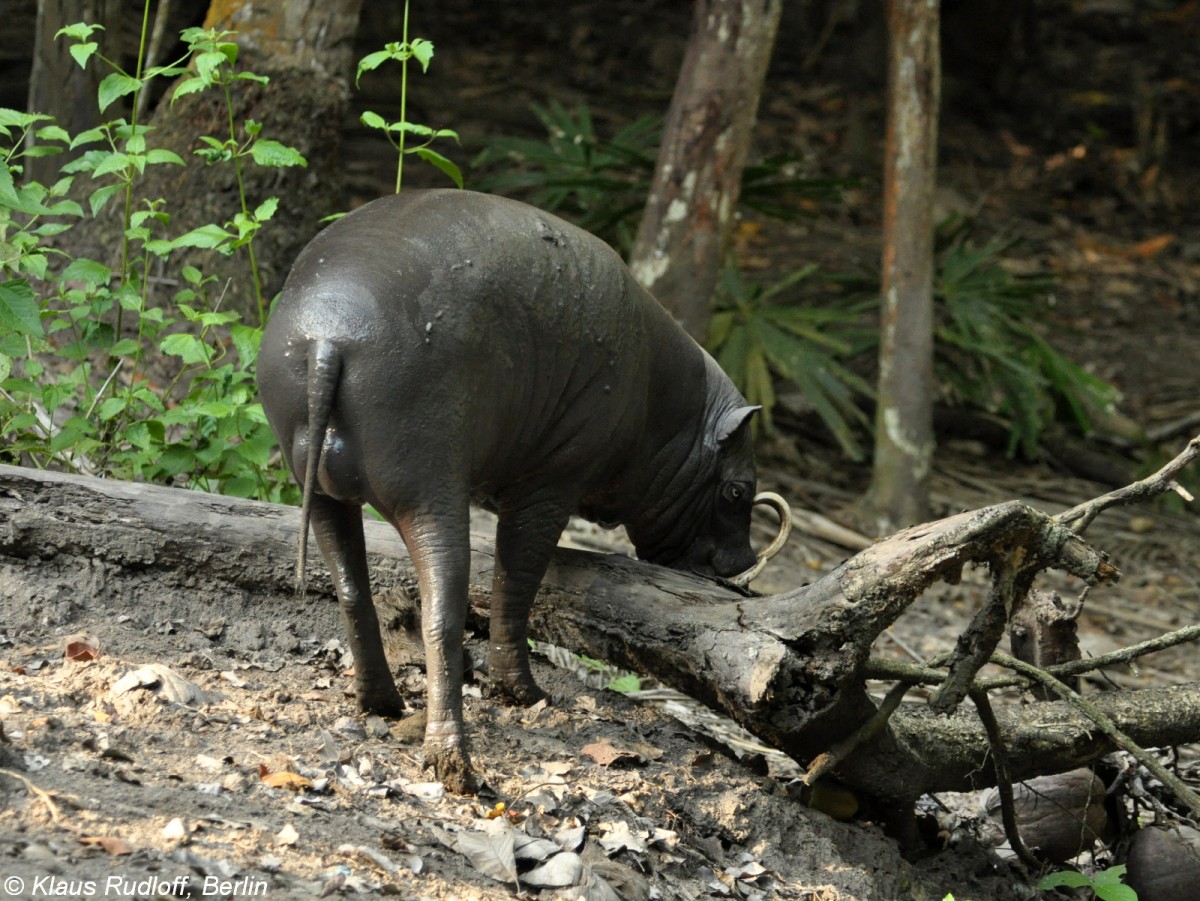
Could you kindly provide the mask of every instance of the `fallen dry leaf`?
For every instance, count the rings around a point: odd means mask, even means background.
[[[286,823],[275,837],[275,841],[277,845],[292,846],[299,840],[299,833],[291,823]]]
[[[1158,254],[1168,246],[1174,242],[1175,236],[1171,234],[1162,234],[1157,236],[1147,239],[1136,244],[1133,249],[1135,254],[1139,257],[1144,259],[1148,259]]]
[[[525,884],[541,888],[560,888],[578,884],[583,874],[583,862],[579,856],[571,852],[560,852],[546,862],[524,874],[521,879]]]
[[[641,762],[641,759],[637,753],[617,748],[609,741],[605,739],[588,745],[581,749],[580,754],[592,758],[598,765],[606,767],[619,762]]]
[[[273,788],[282,788],[297,792],[303,791],[312,788],[313,783],[305,777],[295,773],[287,772],[266,773],[260,777],[262,782]]]
[[[141,688],[154,690],[169,701],[184,705],[205,705],[224,700],[224,696],[216,692],[208,692],[184,678],[170,668],[160,663],[155,663],[126,674],[113,684],[110,693],[116,696]]]
[[[133,847],[119,838],[108,836],[83,836],[79,838],[79,843],[92,847],[99,847],[111,856],[119,856],[130,855],[133,851]]]
[[[80,662],[86,662],[94,660],[100,655],[99,641],[95,638],[87,635],[78,635],[67,639],[64,654],[65,659]]]

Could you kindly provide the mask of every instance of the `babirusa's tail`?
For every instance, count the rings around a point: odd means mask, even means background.
[[[318,340],[309,347],[307,384],[308,430],[306,466],[304,477],[296,579],[299,593],[302,597],[306,590],[306,571],[307,547],[312,500],[315,489],[328,426],[341,370],[341,357],[335,345],[327,340]]]

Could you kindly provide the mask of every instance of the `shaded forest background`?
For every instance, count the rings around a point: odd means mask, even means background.
[[[1019,2],[946,2],[942,8],[943,95],[936,218],[965,217],[979,238],[1018,239],[1004,261],[1015,272],[1048,272],[1058,278],[1051,338],[1075,360],[1122,388],[1125,413],[1145,428],[1186,415],[1194,382],[1187,338],[1197,284],[1200,136],[1196,3],[1107,0],[1023,0]],[[468,188],[480,178],[468,165],[488,139],[499,135],[545,136],[529,105],[556,102],[571,110],[586,103],[602,138],[643,115],[665,114],[689,32],[692,4],[685,2],[526,2],[484,7],[462,0],[412,5],[412,33],[435,41],[436,63],[410,85],[409,119],[459,131],[462,146],[442,148],[465,169]],[[777,275],[814,261],[827,271],[878,273],[887,35],[880,3],[872,2],[789,2],[785,6],[754,135],[751,162],[789,154],[799,177],[847,180],[836,198],[803,200],[802,218],[787,222],[748,215],[735,235],[739,266],[750,274]],[[390,110],[397,102],[396,77],[373,72],[351,96],[334,168],[309,172],[323,204],[341,197],[347,209],[391,190],[392,149],[357,122],[362,109]],[[0,106],[25,107],[37,3],[11,2],[0,42]],[[400,8],[368,3],[363,10],[354,53],[356,59],[400,34]],[[202,21],[207,3],[174,3],[168,33]],[[412,165],[409,184],[444,184],[435,171]],[[137,10],[129,8],[121,44],[136,45]],[[278,287],[285,265],[270,273],[268,292]],[[311,226],[292,240],[306,242]]]

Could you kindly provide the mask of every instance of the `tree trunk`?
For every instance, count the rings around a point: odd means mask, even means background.
[[[239,80],[233,87],[234,116],[240,140],[246,140],[242,124],[251,119],[262,124],[262,135],[296,148],[307,158],[307,168],[266,168],[247,162],[244,173],[248,205],[251,210],[272,195],[279,198],[279,209],[253,242],[267,300],[278,290],[297,252],[320,228],[320,218],[344,210],[340,140],[353,64],[353,40],[362,1],[264,3],[257,0],[213,0],[203,27],[230,30],[239,47],[238,68],[269,77],[267,86]],[[208,223],[225,223],[240,211],[237,182],[231,164],[207,165],[194,155],[201,135],[229,138],[229,121],[223,99],[216,90],[184,97],[172,104],[170,90],[152,112],[150,145],[171,150],[187,161],[187,166],[152,166],[134,188],[140,198],[166,198],[172,236]],[[257,320],[256,300],[245,251],[227,258],[208,252],[175,252],[173,264],[190,263],[230,284],[222,299],[223,309],[237,308],[250,323]],[[113,202],[95,227],[71,230],[63,242],[73,254],[111,262],[111,248],[119,246],[120,211]]]
[[[887,144],[884,180],[883,263],[879,389],[878,394],[874,472],[868,505],[879,515],[881,533],[929,518],[928,483],[934,445],[932,421],[933,383],[933,195],[936,177],[937,126],[940,85],[938,30],[938,0],[889,0],[887,6],[890,34]]]
[[[39,0],[27,105],[27,111],[54,116],[57,124],[73,135],[95,126],[100,120],[96,97],[100,76],[98,67],[81,68],[69,54],[67,41],[54,39],[60,28],[79,22],[84,22],[112,25],[115,18],[112,0]],[[52,156],[26,160],[25,178],[48,184],[54,182],[62,163],[83,151],[78,151],[68,156]]]
[[[967,563],[986,563],[1003,579],[1055,566],[1088,581],[1111,581],[1117,574],[1101,555],[1049,517],[1020,503],[1005,503],[903,532],[867,549],[815,584],[771,597],[748,597],[707,580],[619,557],[559,549],[544,582],[530,623],[534,636],[654,676],[730,716],[767,742],[806,763],[863,725],[876,711],[863,677],[872,641],[936,580],[953,580]],[[269,602],[277,612],[320,602],[333,624],[332,588],[322,567],[312,566],[309,597],[302,601],[292,595],[298,513],[297,509],[158,487],[99,480],[0,466],[0,601],[19,604],[45,594],[72,572],[73,591],[110,616],[122,605],[139,605],[166,590],[188,593],[201,609],[251,608]],[[978,788],[994,782],[987,736],[970,707],[946,715],[916,704],[902,706],[875,737],[866,739],[834,769],[839,779],[869,796],[900,804],[928,791]],[[1014,780],[1072,769],[1114,749],[1108,738],[1063,703],[1042,703],[998,714]],[[1094,701],[1137,741],[1163,746],[1200,740],[1200,685],[1104,694]],[[415,596],[415,580],[402,544],[390,525],[367,521],[367,541],[375,587],[384,595]],[[471,597],[477,623],[491,588],[492,547],[488,538],[473,538]],[[413,620],[389,605],[380,616],[385,625]]]
[[[709,320],[711,298],[726,252],[756,112],[782,9],[782,0],[696,0],[693,28],[665,124],[662,144],[651,191],[631,254],[631,269],[638,282],[652,292],[695,339],[703,341]]]

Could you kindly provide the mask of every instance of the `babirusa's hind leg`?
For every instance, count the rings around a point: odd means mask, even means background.
[[[501,501],[496,536],[496,553],[490,614],[489,675],[499,688],[519,703],[530,705],[546,696],[533,679],[530,667],[528,639],[528,619],[534,598],[547,569],[551,555],[568,520],[573,500],[557,492],[542,490],[517,495],[515,491]]]
[[[405,707],[385,658],[377,614],[371,598],[361,507],[341,502],[322,495],[313,495],[311,509],[311,521],[320,550],[331,572],[339,600],[343,623],[354,660],[357,701],[362,711],[385,716],[399,716]]]
[[[476,787],[466,743],[462,704],[463,670],[463,642],[469,588],[470,556],[468,503],[466,496],[452,500],[443,499],[420,512],[395,522],[408,548],[417,573],[422,609],[422,628],[425,653],[427,690],[426,763],[449,790],[461,793],[473,792]]]

